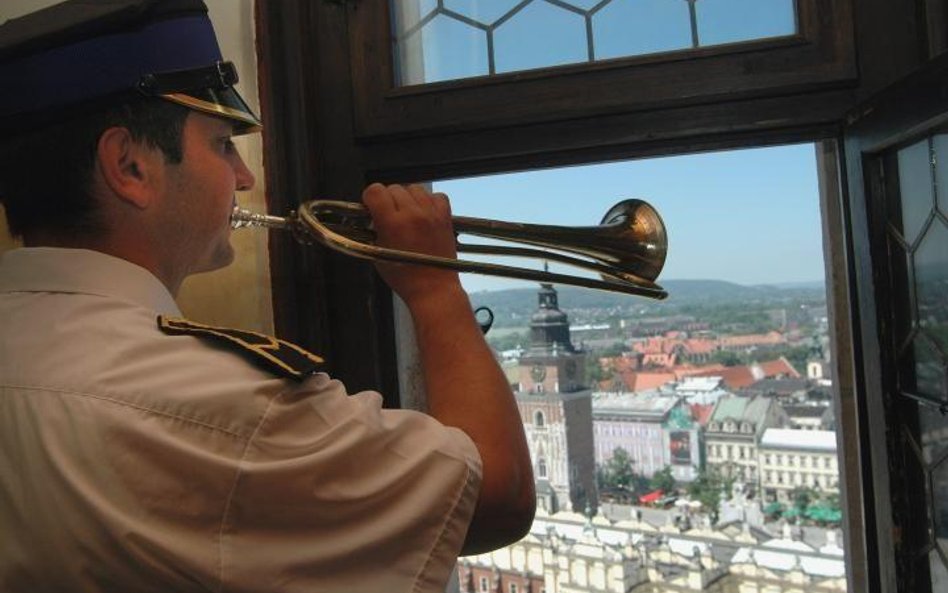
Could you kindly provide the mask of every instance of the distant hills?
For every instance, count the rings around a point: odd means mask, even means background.
[[[586,309],[610,310],[615,313],[632,312],[655,315],[671,314],[681,307],[752,304],[778,305],[797,300],[825,300],[825,285],[821,281],[748,286],[720,280],[667,280],[660,283],[670,295],[665,301],[657,301],[635,296],[568,286],[557,286],[560,308],[566,311]],[[537,308],[537,288],[523,288],[472,292],[470,297],[474,307],[486,306],[492,310],[502,325],[530,315]]]
[[[668,280],[660,283],[670,295],[663,303],[678,304],[691,302],[728,301],[742,302],[775,299],[818,297],[824,296],[824,283],[817,281],[811,282],[748,286],[720,280]],[[556,286],[562,308],[622,308],[656,302],[636,296],[566,286]],[[504,307],[527,301],[536,304],[537,288],[518,288],[495,291],[480,291],[471,293],[470,297],[475,306]]]

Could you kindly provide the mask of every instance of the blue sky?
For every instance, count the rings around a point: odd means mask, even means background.
[[[669,252],[659,283],[664,279],[717,279],[746,284],[822,281],[824,273],[821,225],[815,154],[813,144],[794,145],[676,156],[442,181],[434,184],[435,189],[450,194],[454,214],[512,221],[575,226],[596,225],[611,205],[624,198],[643,198],[657,208],[668,228]],[[465,274],[462,282],[469,291],[503,289],[531,284],[524,281]]]

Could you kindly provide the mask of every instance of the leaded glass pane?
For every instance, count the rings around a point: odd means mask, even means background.
[[[419,0],[412,2],[396,2],[392,4],[392,17],[398,28],[403,31],[410,31],[416,29],[422,20],[429,18],[438,6],[438,0]]]
[[[700,0],[696,2],[698,38],[700,45],[706,46],[788,35],[796,31],[796,15],[794,3],[781,0]]]
[[[606,59],[649,54],[791,35],[797,32],[795,0],[391,0],[399,85],[418,84]]]
[[[939,352],[924,335],[917,335],[913,341],[912,346],[914,378],[914,389],[908,384],[903,382],[903,386],[929,398],[939,400],[944,400],[946,395],[945,364]]]
[[[940,134],[933,137],[933,149],[935,164],[935,176],[938,207],[943,215],[948,216],[948,134]]]
[[[533,2],[495,30],[495,54],[496,72],[510,72],[585,61],[587,56],[585,21],[582,16],[543,2]]]
[[[485,26],[494,23],[509,13],[520,4],[521,0],[443,0],[444,8],[470,18]]]
[[[487,32],[470,26],[442,14],[435,14],[433,18],[427,19],[421,27],[410,34],[402,43],[402,72],[410,76],[402,84],[418,84],[484,75],[489,72],[487,45]],[[424,49],[433,46],[441,48],[440,52],[428,52]]]
[[[948,417],[933,407],[925,406],[919,408],[919,430],[921,437],[921,446],[926,464],[933,465],[948,465],[948,423]],[[947,479],[948,477],[948,468],[939,469]],[[948,498],[944,501],[948,504]]]
[[[687,2],[660,0],[614,0],[593,17],[593,31],[596,39],[595,54],[597,59],[604,59],[655,53],[689,48],[693,46],[692,32]]]
[[[927,139],[897,151],[901,206],[902,230],[904,239],[911,245],[918,237],[926,220],[932,211],[934,203],[933,182],[929,142]]]
[[[925,233],[914,255],[914,270],[918,303],[918,323],[935,342],[942,352],[948,352],[948,229],[940,219],[936,219]]]

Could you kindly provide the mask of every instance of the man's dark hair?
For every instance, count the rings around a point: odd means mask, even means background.
[[[0,141],[0,202],[5,208],[9,230],[14,237],[22,237],[36,231],[45,231],[72,238],[94,235],[104,230],[92,194],[92,177],[98,141],[102,134],[111,127],[126,127],[134,140],[160,150],[168,163],[180,163],[183,157],[182,136],[188,108],[157,98],[137,98],[69,120],[45,126],[41,129],[18,134],[14,138]]]

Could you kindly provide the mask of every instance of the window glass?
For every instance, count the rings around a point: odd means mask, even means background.
[[[412,85],[600,60],[652,54],[792,35],[798,31],[794,0],[397,0],[391,0],[397,69],[400,85]]]
[[[948,423],[944,412],[948,403],[948,273],[948,218],[945,211],[948,181],[945,164],[948,160],[948,134],[941,131],[896,151],[897,170],[889,172],[898,176],[898,191],[886,196],[887,225],[890,265],[895,272],[894,309],[899,351],[899,391],[902,395],[919,399],[926,404],[917,406],[917,420],[912,430],[905,427],[899,433],[905,441],[907,473],[926,485],[927,503],[919,513],[920,537],[912,545],[927,553],[930,562],[932,590],[943,590],[948,567],[948,499],[944,494],[948,489]]]
[[[669,251],[658,281],[671,295],[662,301],[586,289],[462,273],[473,306],[491,307],[496,321],[486,337],[511,377],[527,375],[540,361],[561,374],[573,360],[577,374],[542,393],[515,393],[535,464],[541,509],[526,546],[542,546],[550,566],[573,566],[570,542],[602,546],[604,558],[617,541],[639,541],[634,553],[639,562],[671,562],[678,571],[704,571],[692,560],[695,537],[721,562],[710,569],[726,591],[756,586],[750,575],[765,572],[814,585],[830,581],[844,591],[846,563],[839,478],[827,462],[824,481],[815,479],[808,455],[836,456],[836,437],[825,413],[813,414],[814,407],[829,408],[834,394],[831,380],[806,378],[808,362],[831,363],[818,187],[813,145],[789,146],[648,159],[433,182],[434,189],[449,194],[455,215],[533,224],[594,228],[616,200],[633,197],[647,200],[658,210],[668,231]],[[476,256],[461,252],[461,258],[569,273],[572,269],[554,261]],[[737,524],[761,535],[756,543],[741,544],[741,551],[718,549],[726,534],[707,534]],[[657,535],[690,544],[669,556],[648,556]],[[484,568],[543,579],[543,573],[486,559]],[[779,561],[804,567],[804,576],[779,570],[766,551],[778,548],[789,550]],[[784,420],[797,414],[823,423],[805,431]],[[589,517],[614,527],[589,531]],[[545,410],[542,431],[535,419],[538,404]],[[757,472],[758,465],[774,462],[774,471]],[[462,234],[462,244],[486,241]],[[633,558],[616,558],[616,566]]]

